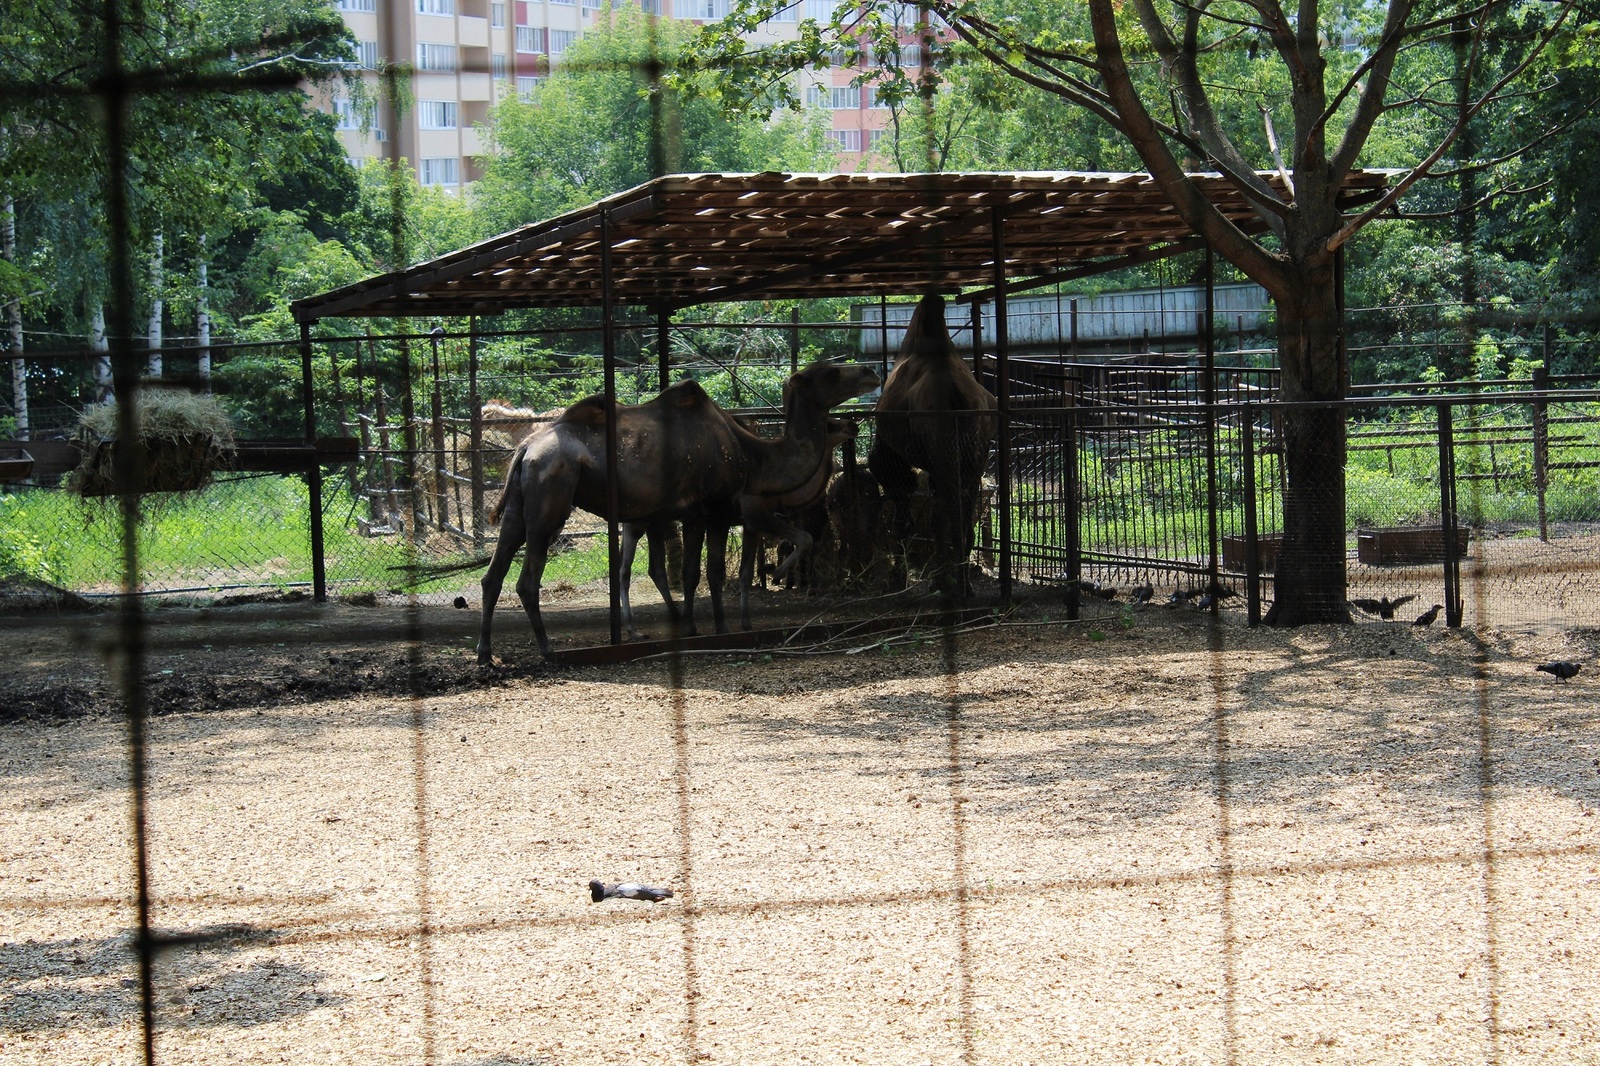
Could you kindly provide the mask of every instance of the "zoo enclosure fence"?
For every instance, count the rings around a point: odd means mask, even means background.
[[[277,391],[240,434],[260,434],[304,423],[308,440],[344,440],[352,451],[327,474],[291,442],[255,435],[244,444],[245,469],[222,472],[216,485],[186,500],[160,501],[150,512],[142,587],[153,594],[191,594],[292,587],[323,587],[351,599],[409,590],[442,603],[476,583],[471,569],[496,534],[487,520],[515,441],[599,375],[597,359],[582,353],[594,328],[582,324],[533,332],[482,330],[321,338],[309,369],[289,346],[217,348],[216,380]],[[1075,358],[1067,344],[1010,358],[1009,469],[999,471],[980,525],[980,558],[1009,579],[1077,588],[1079,578],[1111,587],[1155,583],[1182,592],[1214,587],[1233,590],[1251,622],[1271,595],[1287,473],[1281,460],[1284,409],[1258,338],[1239,332],[1208,369],[1193,341],[1172,331],[1162,348]],[[1459,569],[1507,592],[1532,570],[1554,585],[1542,605],[1520,608],[1530,624],[1593,624],[1600,489],[1595,376],[1539,371],[1531,378],[1354,388],[1347,404],[1346,515],[1351,595],[1380,590],[1446,604],[1449,621],[1470,624]],[[883,354],[867,338],[889,340],[881,316],[876,323],[674,323],[668,336],[670,374],[700,379],[724,404],[771,423],[784,377],[805,355]],[[58,509],[80,537],[101,542],[75,570],[33,562],[37,575],[89,595],[114,593],[118,586],[117,522],[45,483],[20,495],[30,509]],[[649,397],[662,377],[662,334],[646,322],[624,329],[618,380],[624,403]],[[1579,362],[1546,328],[1502,341],[1545,356],[1546,365]],[[571,526],[576,541],[602,542],[604,527],[577,515]],[[846,411],[861,425],[858,456],[871,444],[871,416],[862,404]],[[418,585],[418,570],[458,565],[462,573]],[[73,382],[72,357],[62,356],[47,378]],[[954,340],[969,350],[970,327],[955,323]],[[993,359],[980,360],[987,383],[997,392]],[[1010,537],[1000,536],[1002,496]]]

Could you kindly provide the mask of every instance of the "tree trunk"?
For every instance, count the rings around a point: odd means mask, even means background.
[[[1342,406],[1316,406],[1345,398],[1346,376],[1340,307],[1332,257],[1324,257],[1320,265],[1302,270],[1302,277],[1290,289],[1295,298],[1278,301],[1278,320],[1282,399],[1293,405],[1284,412],[1283,460],[1286,473],[1283,525],[1284,540],[1276,564],[1274,602],[1264,621],[1283,627],[1309,623],[1350,623],[1347,601],[1345,492],[1346,416]]]
[[[149,351],[147,367],[148,377],[158,378],[163,374],[162,345],[162,322],[164,307],[162,296],[164,251],[164,235],[158,231],[154,236],[153,246],[150,261],[151,312],[148,324],[147,339]]]
[[[211,334],[211,318],[209,310],[207,243],[204,233],[198,237],[200,254],[197,265],[197,304],[196,311],[198,346],[198,356],[197,375],[204,389],[210,392],[211,358],[210,346]]]
[[[27,439],[30,434],[29,403],[25,360],[21,358],[24,346],[21,304],[20,299],[7,302],[9,340],[8,347],[13,357],[10,361],[15,422],[14,436],[19,439]],[[11,195],[6,195],[0,221],[0,251],[8,262],[16,259],[15,203]]]
[[[114,392],[112,367],[109,354],[109,346],[106,334],[106,323],[103,300],[96,299],[92,307],[88,343],[90,351],[96,353],[93,362],[94,392],[92,402],[97,405],[110,402]]]

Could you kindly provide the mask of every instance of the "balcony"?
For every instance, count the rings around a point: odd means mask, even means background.
[[[464,47],[477,47],[488,48],[489,40],[489,19],[462,15],[457,17],[457,43]]]
[[[492,101],[492,77],[488,72],[462,72],[459,77],[459,99],[464,102],[485,101]]]

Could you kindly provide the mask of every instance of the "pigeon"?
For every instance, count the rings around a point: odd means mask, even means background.
[[[674,893],[670,888],[659,888],[631,882],[621,883],[608,887],[603,881],[596,879],[589,882],[590,893],[592,902],[597,903],[609,898],[623,898],[659,902],[673,897]]]
[[[1415,595],[1408,595],[1391,600],[1386,596],[1376,600],[1366,598],[1348,600],[1349,604],[1369,614],[1376,615],[1385,620],[1393,620],[1397,608],[1416,599]]]
[[[1180,606],[1187,601],[1181,590],[1175,589],[1170,595],[1166,602],[1166,607],[1173,608]]]
[[[1437,619],[1439,611],[1442,609],[1442,605],[1435,604],[1427,611],[1414,620],[1413,625],[1425,627],[1433,624]]]
[[[1130,594],[1133,602],[1137,604],[1145,604],[1151,601],[1154,594],[1154,588],[1152,584],[1147,583],[1133,588]]]
[[[1114,600],[1117,594],[1116,588],[1111,586],[1102,586],[1095,589],[1091,594],[1107,602]]]
[[[1535,670],[1548,673],[1563,681],[1567,680],[1576,675],[1581,670],[1581,664],[1573,662],[1557,660],[1535,666]]]
[[[1212,593],[1207,592],[1202,595],[1194,602],[1198,610],[1209,610],[1213,605],[1215,601]]]

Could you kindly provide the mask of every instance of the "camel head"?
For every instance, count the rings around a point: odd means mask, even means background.
[[[877,370],[865,364],[842,364],[823,359],[814,362],[789,377],[783,387],[783,403],[786,420],[795,412],[797,401],[803,398],[810,409],[825,411],[849,399],[866,394],[881,384]]]

